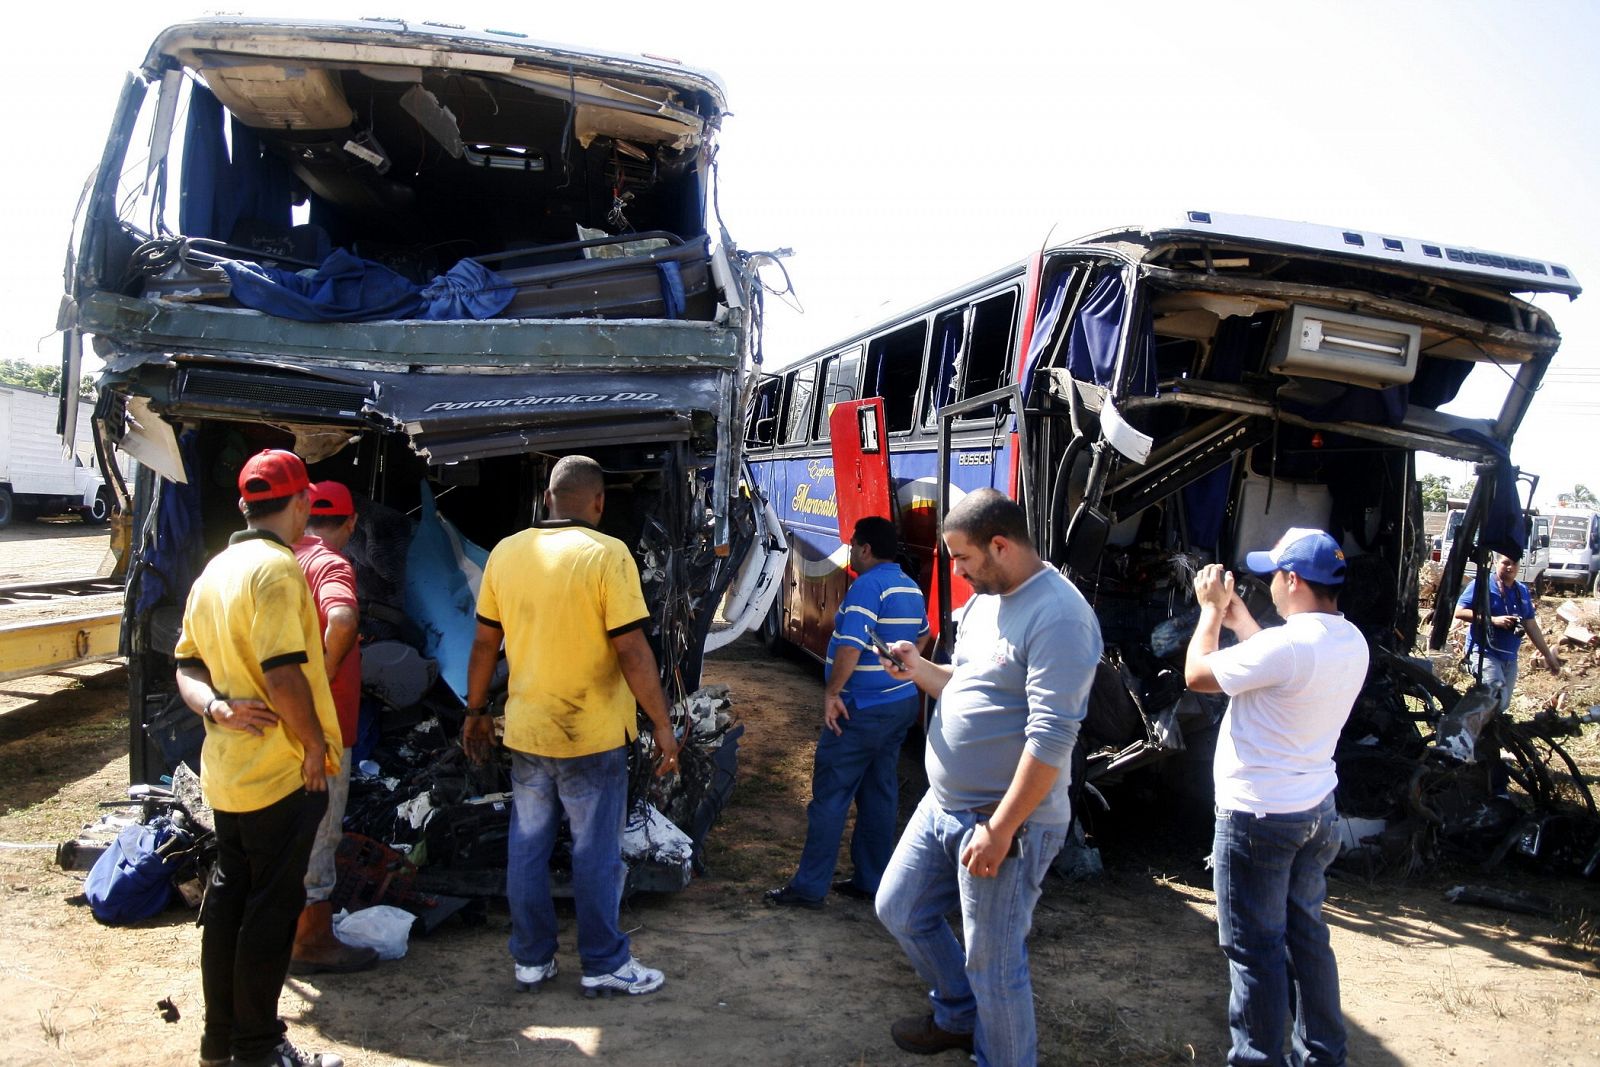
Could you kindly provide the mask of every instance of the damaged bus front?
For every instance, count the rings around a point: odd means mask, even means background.
[[[490,871],[504,861],[504,806],[480,803],[504,784],[449,763],[471,635],[473,592],[486,549],[536,518],[550,466],[565,453],[592,455],[608,473],[604,528],[634,549],[652,614],[648,632],[686,730],[700,741],[699,777],[652,799],[692,836],[703,832],[731,784],[735,732],[719,699],[692,698],[712,617],[727,588],[752,586],[739,569],[767,562],[761,515],[740,488],[734,410],[752,345],[745,258],[711,219],[714,139],[726,107],[717,79],[672,62],[539,45],[518,34],[368,20],[347,24],[213,18],[166,29],[128,82],[82,218],[65,319],[67,373],[75,379],[85,338],[105,365],[95,419],[100,434],[142,464],[130,495],[136,530],[122,645],[130,667],[133,778],[154,782],[197,753],[196,723],[174,696],[172,649],[188,584],[240,523],[233,480],[244,458],[263,447],[293,448],[319,479],[339,479],[356,493],[361,521],[351,549],[361,596],[371,728],[356,751],[379,769],[352,790],[351,817],[368,812],[362,831],[390,844],[431,843],[432,864]],[[687,850],[655,841],[673,883],[688,876]]]
[[[1222,700],[1185,691],[1181,658],[1197,615],[1190,589],[1194,569],[1213,560],[1231,567],[1256,616],[1271,615],[1267,587],[1243,571],[1244,553],[1269,546],[1291,525],[1326,528],[1343,543],[1350,567],[1341,606],[1375,647],[1375,665],[1341,746],[1342,810],[1375,818],[1399,817],[1411,765],[1425,745],[1416,696],[1417,652],[1419,570],[1429,555],[1413,458],[1418,450],[1483,465],[1467,525],[1491,532],[1474,542],[1514,551],[1526,528],[1508,448],[1560,340],[1550,317],[1525,294],[1577,295],[1580,286],[1562,265],[1378,233],[1193,211],[1172,227],[1117,229],[1058,246],[831,346],[757,385],[745,425],[753,466],[789,534],[791,561],[766,634],[821,652],[846,581],[837,519],[847,511],[898,516],[906,563],[928,591],[939,631],[969,592],[938,555],[937,516],[966,491],[993,486],[1023,503],[1042,555],[1071,574],[1096,608],[1108,648],[1082,735],[1083,781],[1102,787],[1185,748],[1189,758],[1163,766],[1199,795],[1209,796],[1208,752],[1223,710]],[[1370,783],[1356,765],[1374,751],[1399,759]],[[1454,597],[1461,575],[1458,559],[1438,596]]]

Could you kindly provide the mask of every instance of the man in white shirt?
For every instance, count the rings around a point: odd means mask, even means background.
[[[1271,573],[1271,596],[1284,625],[1261,628],[1234,590],[1233,577],[1218,564],[1202,568],[1193,585],[1202,612],[1187,652],[1186,679],[1190,690],[1229,694],[1213,762],[1216,814],[1213,863],[1220,943],[1230,965],[1230,1065],[1341,1067],[1346,1063],[1346,1035],[1340,1007],[1337,968],[1321,908],[1326,895],[1326,869],[1336,856],[1333,748],[1366,676],[1369,654],[1364,636],[1337,611],[1337,597],[1345,576],[1344,552],[1327,532],[1291,527],[1270,551],[1248,553],[1245,565],[1258,574]],[[1293,990],[1292,1060],[1284,1054],[1284,1037],[1288,1024]],[[1223,626],[1233,631],[1240,643],[1219,650]]]

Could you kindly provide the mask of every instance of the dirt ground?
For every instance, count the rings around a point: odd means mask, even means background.
[[[811,664],[771,657],[747,638],[708,663],[708,680],[728,683],[746,727],[737,791],[708,843],[709,872],[680,894],[635,897],[623,909],[638,955],[669,975],[662,992],[636,1001],[581,999],[568,913],[559,979],[539,995],[519,994],[511,980],[503,909],[475,929],[454,921],[411,944],[408,956],[361,975],[290,979],[281,1006],[293,1038],[308,1048],[339,1050],[353,1065],[603,1061],[623,1065],[862,1065],[912,1062],[887,1037],[890,1020],[923,1010],[925,990],[865,904],[835,898],[822,912],[781,913],[763,906],[759,893],[785,880],[799,852],[820,698],[819,673]],[[198,930],[181,907],[133,928],[101,927],[78,901],[82,877],[54,867],[53,849],[127,784],[124,671],[110,664],[0,685],[0,1033],[0,1063],[193,1063],[199,1036]],[[1599,1064],[1600,993],[1593,885],[1506,874],[1496,884],[1529,886],[1563,901],[1561,919],[1535,918],[1446,903],[1443,889],[1484,875],[1439,869],[1408,880],[1335,880],[1328,908],[1356,1065]],[[1069,884],[1052,877],[1037,913],[1031,948],[1043,1063],[1087,1065],[1221,1063],[1225,1046],[1226,974],[1217,948],[1203,834],[1185,833],[1197,814],[1155,810],[1128,818],[1102,841],[1107,874],[1097,881]],[[45,577],[104,546],[64,528],[23,525],[3,538],[0,582]],[[912,752],[902,765],[909,798],[917,789],[918,757]],[[178,1020],[164,1023],[156,1003],[173,1002]]]

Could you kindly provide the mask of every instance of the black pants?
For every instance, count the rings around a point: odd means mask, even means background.
[[[283,1039],[285,1028],[277,1015],[278,1001],[289,963],[297,921],[305,901],[304,878],[318,827],[328,804],[326,792],[309,793],[301,789],[264,809],[243,813],[215,812],[218,856],[199,916],[202,929],[201,965],[205,1010],[202,1056],[246,1061],[268,1055]]]

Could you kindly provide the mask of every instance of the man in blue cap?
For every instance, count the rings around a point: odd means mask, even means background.
[[[1259,574],[1271,574],[1271,598],[1283,625],[1261,628],[1234,590],[1233,576],[1218,564],[1202,568],[1193,585],[1202,613],[1187,651],[1186,682],[1194,692],[1225,692],[1230,698],[1216,744],[1213,769],[1216,813],[1213,865],[1220,943],[1230,965],[1230,1065],[1284,1065],[1284,1036],[1293,1004],[1293,1062],[1311,1067],[1342,1067],[1346,1062],[1346,1034],[1340,1007],[1337,968],[1321,909],[1326,893],[1326,869],[1337,855],[1334,747],[1365,678],[1370,653],[1363,635],[1337,609],[1337,596],[1345,578],[1345,558],[1336,540],[1318,529],[1290,528],[1270,551],[1248,553],[1246,567]],[[1239,643],[1219,649],[1222,627],[1233,630]]]

